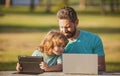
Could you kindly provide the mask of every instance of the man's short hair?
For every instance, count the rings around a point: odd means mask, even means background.
[[[78,18],[77,17],[76,11],[71,7],[63,7],[65,8],[60,9],[57,14],[57,18],[60,19],[67,19],[74,23]]]

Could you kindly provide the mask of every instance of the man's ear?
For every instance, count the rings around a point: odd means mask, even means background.
[[[78,18],[75,22],[75,23],[76,28],[79,23],[79,20]]]

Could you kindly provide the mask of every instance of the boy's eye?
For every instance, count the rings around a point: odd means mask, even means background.
[[[58,45],[54,45],[57,47],[64,47],[66,46],[62,43]]]
[[[61,47],[64,47],[63,43],[62,45],[61,43]]]

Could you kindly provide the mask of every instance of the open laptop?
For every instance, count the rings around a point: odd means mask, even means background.
[[[94,75],[98,74],[98,58],[97,54],[63,54],[63,73],[70,74],[77,74],[88,75],[91,74],[89,75]]]
[[[22,70],[18,73],[23,74],[39,74],[44,72],[44,70],[40,69],[40,68],[39,64],[43,61],[43,57],[39,56],[18,56],[18,60],[20,65],[22,68]]]

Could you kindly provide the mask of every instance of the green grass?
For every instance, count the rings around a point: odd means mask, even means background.
[[[30,14],[24,12],[26,8],[25,8],[23,12],[19,13],[21,12],[16,13],[12,11],[13,12],[6,12],[1,16],[0,17],[0,70],[15,70],[16,63],[18,60],[17,61],[17,56],[22,55],[31,55],[32,53],[40,43],[44,37],[47,32],[51,29],[59,29],[57,19],[55,14],[47,14],[43,13],[38,14],[34,13]],[[79,14],[79,24],[78,28],[81,29],[86,30],[91,32],[96,33],[102,38],[103,44],[104,44],[106,65],[107,71],[120,71],[120,61],[119,57],[120,53],[120,21],[120,16],[118,15],[108,15],[104,16],[97,14]],[[17,8],[16,10],[18,10]],[[10,9],[9,11],[11,11]]]
[[[104,45],[105,53],[106,67],[107,71],[120,71],[120,58],[119,60],[120,52],[120,42],[119,44],[120,40],[119,32],[118,34],[114,33],[112,34],[110,33],[106,34],[102,33],[104,34],[100,34],[101,37]]]

